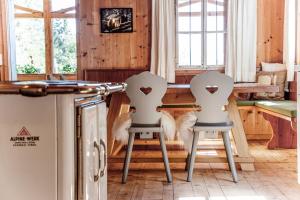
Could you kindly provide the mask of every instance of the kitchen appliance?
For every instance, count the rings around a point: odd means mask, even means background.
[[[125,90],[126,84],[97,83],[70,81],[28,81],[24,82],[8,82],[0,83],[0,200],[107,200],[107,181],[106,126],[106,116],[107,112],[104,97],[110,93]]]

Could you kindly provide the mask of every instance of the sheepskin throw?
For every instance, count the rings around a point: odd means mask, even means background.
[[[197,120],[197,118],[195,114],[195,112],[189,112],[177,118],[176,122],[176,126],[179,138],[184,142],[184,146],[187,151],[190,152],[191,150],[193,138],[193,127],[195,124]]]
[[[132,122],[132,118],[131,117],[132,112],[128,112],[130,113],[125,113],[121,115],[115,120],[113,125],[112,130],[113,135],[117,141],[119,141],[123,144],[127,144],[129,135],[128,131],[131,126]],[[161,117],[161,126],[165,135],[168,140],[174,140],[176,131],[176,123],[174,119],[169,113],[165,111],[161,111],[162,116]]]

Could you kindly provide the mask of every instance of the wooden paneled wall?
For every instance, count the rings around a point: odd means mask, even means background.
[[[79,78],[83,78],[82,70],[87,69],[148,69],[150,61],[151,31],[151,0],[100,0],[80,0],[78,5],[79,29],[79,48],[78,57],[81,70],[80,71]],[[100,24],[99,9],[106,7],[129,7],[133,8],[133,26],[134,30],[133,33],[104,34],[100,33]]]
[[[258,20],[257,33],[257,67],[262,62],[277,62],[281,63],[283,60],[283,40],[284,18],[284,10],[285,0],[257,0],[257,16]]]
[[[77,8],[78,14],[78,54],[79,78],[83,79],[83,69],[137,69],[144,70],[149,69],[150,61],[151,31],[151,0],[78,0]],[[261,61],[270,62],[282,62],[283,48],[283,34],[284,12],[284,0],[258,0],[258,26],[257,59],[257,66]],[[100,25],[99,9],[105,7],[132,7],[134,15],[133,21],[134,29],[133,33],[113,34],[100,34]],[[1,0],[0,9],[0,50],[4,55],[4,60],[8,58],[3,47],[4,41],[2,35],[4,25],[1,15],[4,15],[5,11],[3,4],[7,0]],[[7,72],[3,73],[3,66],[0,71],[2,80]]]
[[[79,28],[78,32],[79,36],[79,50],[78,54],[80,70],[79,78],[83,78],[82,70],[87,69],[148,69],[150,64],[151,30],[151,0],[88,0],[79,0]],[[284,0],[258,0],[258,5],[257,11],[258,13],[258,19],[257,58],[257,67],[262,62],[282,62],[283,56],[283,34],[284,12]],[[122,34],[101,34],[99,23],[99,9],[105,7],[132,7],[134,14],[134,32]],[[185,79],[180,73],[178,80]]]

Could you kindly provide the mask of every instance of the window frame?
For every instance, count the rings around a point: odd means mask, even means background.
[[[224,30],[220,31],[216,30],[217,31],[207,31],[207,5],[209,0],[199,0],[202,2],[201,9],[202,7],[201,16],[201,21],[202,25],[201,27],[201,31],[180,31],[178,30],[179,24],[178,26],[179,21],[178,0],[175,1],[176,25],[176,70],[179,71],[196,71],[194,72],[201,70],[215,70],[222,71],[225,69],[226,59],[226,43],[227,27],[228,5],[228,0],[225,4],[224,9]],[[201,58],[202,64],[200,65],[179,65],[179,34],[201,34]],[[207,65],[207,54],[206,50],[203,49],[207,49],[207,34],[209,34],[210,33],[216,33],[216,34],[220,33],[224,34],[224,65]],[[189,4],[190,6],[193,0],[189,0]],[[191,63],[191,58],[190,61]]]
[[[75,0],[75,5],[71,7],[60,9],[61,10],[52,11],[52,0],[43,0],[43,10],[41,11],[30,8],[25,7],[18,5],[15,2],[14,5],[15,11],[18,10],[25,12],[22,13],[15,12],[14,17],[17,19],[19,18],[28,19],[40,18],[44,20],[45,48],[45,73],[37,74],[17,74],[19,80],[44,80],[49,78],[49,76],[53,76],[59,79],[63,76],[63,78],[70,80],[77,80],[77,73],[68,74],[62,74],[54,73],[54,55],[52,38],[53,34],[52,19],[75,19],[77,24],[77,10],[76,8],[79,0]],[[77,35],[77,29],[76,32],[76,44],[78,40]],[[75,11],[75,13],[68,13],[71,11]],[[78,60],[76,60],[77,64],[78,69]]]

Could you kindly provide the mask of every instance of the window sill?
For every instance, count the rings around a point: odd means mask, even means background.
[[[47,75],[45,74],[18,74],[17,76],[18,80],[22,81],[39,80],[47,80]],[[77,80],[77,74],[61,74],[68,80]],[[53,76],[57,78],[58,80],[59,78],[59,74],[53,74]]]
[[[193,68],[176,68],[176,76],[195,75],[199,74],[209,71],[214,71],[225,72],[225,67],[210,67],[205,69]]]

